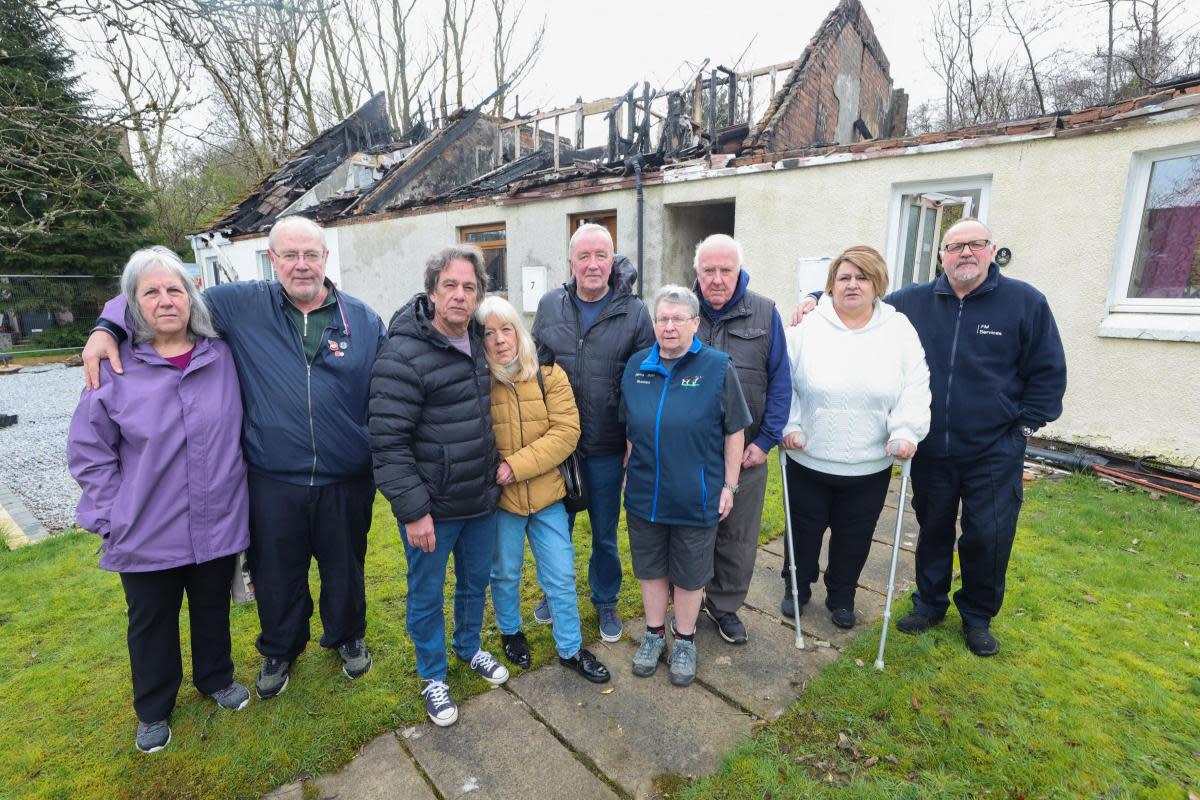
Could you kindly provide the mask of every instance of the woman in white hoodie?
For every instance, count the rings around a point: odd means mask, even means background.
[[[786,470],[800,603],[806,603],[819,573],[818,561],[825,529],[831,530],[828,565],[825,573],[826,603],[835,626],[853,628],[855,590],[887,492],[894,458],[910,459],[928,431],[930,419],[929,371],[918,335],[908,319],[881,299],[888,289],[887,266],[878,252],[869,246],[851,247],[831,262],[825,292],[813,313],[789,333],[793,388],[791,411],[782,444],[789,457]],[[793,613],[791,592],[785,589],[782,610],[789,618]]]

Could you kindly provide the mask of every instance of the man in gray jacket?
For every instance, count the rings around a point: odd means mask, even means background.
[[[733,645],[747,642],[747,630],[737,613],[745,599],[753,573],[767,480],[767,453],[779,443],[790,407],[791,396],[790,369],[782,321],[773,301],[748,289],[749,278],[740,244],[728,235],[712,234],[696,247],[694,265],[697,276],[695,291],[700,300],[700,323],[698,335],[704,343],[730,354],[752,416],[751,425],[745,429],[745,448],[734,510],[719,524],[714,557],[714,576],[706,588],[703,610],[716,625],[722,638]]]
[[[592,604],[596,607],[602,639],[607,642],[619,641],[624,630],[616,608],[622,573],[616,538],[624,476],[625,425],[619,420],[620,384],[626,362],[633,353],[654,343],[653,325],[643,302],[631,291],[636,272],[626,258],[614,256],[613,240],[606,228],[593,224],[582,225],[570,239],[571,280],[541,298],[532,330],[542,363],[558,363],[568,375],[579,409],[581,436],[577,449],[588,498],[588,514],[592,531],[592,548],[588,573]],[[551,620],[544,596],[535,610],[535,621],[548,624]]]

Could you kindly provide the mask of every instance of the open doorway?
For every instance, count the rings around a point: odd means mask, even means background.
[[[661,267],[661,285],[672,283],[691,287],[694,282],[693,258],[696,245],[710,234],[722,233],[733,236],[735,228],[735,201],[731,198],[705,202],[673,204],[665,206],[663,257]]]

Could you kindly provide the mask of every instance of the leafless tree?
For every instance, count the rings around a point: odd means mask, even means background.
[[[524,2],[514,7],[510,0],[492,0],[495,28],[492,51],[493,71],[497,87],[507,85],[506,89],[496,95],[493,112],[498,116],[503,116],[508,92],[517,87],[539,59],[544,46],[547,23],[545,17],[533,33],[523,56],[518,53],[515,62],[513,50],[525,7]]]

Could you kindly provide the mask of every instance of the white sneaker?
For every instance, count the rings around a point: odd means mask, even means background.
[[[457,721],[458,715],[457,707],[450,697],[448,685],[441,681],[429,679],[424,681],[424,687],[420,693],[425,699],[426,710],[431,721],[437,726],[444,727],[451,725]]]
[[[489,653],[481,649],[472,658],[469,663],[470,667],[494,687],[504,684],[509,679],[509,673],[506,667],[498,661]]]

